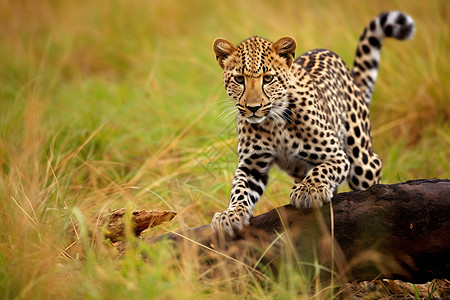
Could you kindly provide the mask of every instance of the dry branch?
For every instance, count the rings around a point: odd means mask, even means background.
[[[164,222],[169,221],[177,214],[172,211],[162,210],[158,209],[154,209],[149,211],[141,210],[136,210],[131,213],[131,220],[133,224],[134,228],[134,232],[138,237],[141,232],[147,229],[158,225]],[[107,224],[107,229],[105,235],[105,237],[110,239],[113,242],[119,241],[125,237],[124,229],[125,231],[124,219],[126,215],[126,211],[125,207],[120,209],[116,209],[110,212],[106,217],[108,219]]]

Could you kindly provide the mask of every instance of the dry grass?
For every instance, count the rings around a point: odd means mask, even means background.
[[[328,48],[340,54],[348,63],[352,61],[359,33],[370,18],[382,10],[400,9],[412,15],[417,25],[416,37],[407,43],[388,41],[385,46],[372,109],[375,148],[385,162],[383,181],[388,182],[417,178],[450,177],[450,112],[449,99],[450,67],[446,55],[450,50],[450,4],[446,1],[380,1],[376,2],[332,1],[178,1],[174,0],[134,1],[4,1],[0,13],[0,97],[0,297],[4,299],[102,298],[228,298],[236,294],[248,298],[306,298],[312,295],[324,299],[330,289],[288,264],[277,278],[268,272],[266,280],[256,280],[246,267],[238,277],[230,276],[222,281],[212,281],[196,268],[195,256],[178,257],[163,244],[150,248],[140,243],[120,261],[99,236],[89,236],[88,229],[96,231],[99,225],[95,217],[100,211],[117,207],[174,209],[179,213],[176,219],[164,228],[171,230],[208,223],[213,213],[224,208],[237,159],[235,152],[236,140],[233,121],[221,116],[225,94],[221,85],[221,75],[211,50],[211,44],[215,37],[222,36],[236,42],[256,33],[273,40],[286,35],[294,36],[299,44],[299,52],[315,48]],[[274,170],[265,197],[257,208],[258,213],[287,202],[291,183],[288,177]],[[76,244],[82,251],[75,250],[70,232],[76,221],[80,225]],[[141,250],[148,252],[150,264],[137,259]],[[156,228],[151,234],[166,232]]]

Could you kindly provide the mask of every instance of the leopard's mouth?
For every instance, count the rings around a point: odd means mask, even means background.
[[[253,115],[254,116],[247,117],[246,120],[248,123],[254,124],[258,124],[263,122],[266,118],[266,116],[260,117]]]

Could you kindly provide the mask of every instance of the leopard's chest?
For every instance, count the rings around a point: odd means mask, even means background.
[[[275,141],[273,153],[274,157],[274,162],[279,168],[298,180],[299,181],[304,177],[307,172],[311,167],[310,163],[302,158],[302,154],[305,153],[304,141],[298,136],[296,134],[295,130],[287,130],[285,127],[285,130],[280,131],[275,134]]]
[[[265,127],[258,125],[249,125],[243,130],[239,136],[239,152],[245,156],[258,152],[268,154],[272,159],[273,163],[293,177],[300,180],[304,177],[307,171],[311,168],[312,164],[301,157],[306,151],[303,140],[294,126],[289,127],[283,126],[277,126]]]

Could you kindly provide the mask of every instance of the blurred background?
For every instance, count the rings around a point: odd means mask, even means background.
[[[136,297],[160,294],[168,297],[197,295],[199,286],[198,276],[183,284],[187,279],[180,275],[169,275],[157,268],[146,270],[152,281],[167,283],[144,289],[149,278],[103,266],[101,262],[105,255],[94,242],[86,244],[83,259],[65,256],[71,237],[67,233],[77,220],[94,229],[98,224],[91,222],[100,211],[121,207],[144,209],[160,208],[178,211],[178,217],[166,227],[172,230],[209,223],[214,212],[221,211],[226,207],[231,182],[237,162],[235,123],[233,117],[233,103],[226,95],[222,85],[222,74],[212,50],[212,42],[217,37],[223,37],[237,44],[249,36],[258,35],[274,41],[283,36],[293,36],[298,44],[297,55],[314,48],[326,48],[338,53],[351,68],[359,36],[369,21],[383,11],[401,10],[412,16],[416,23],[416,33],[411,41],[386,40],[382,51],[380,71],[371,106],[374,148],[384,162],[382,183],[393,183],[418,178],[450,178],[450,158],[450,1],[354,1],[350,0],[328,1],[241,1],[173,0],[85,1],[12,1],[2,0],[0,13],[0,214],[0,287],[5,299],[34,297],[43,298],[70,295],[94,298],[127,296]],[[266,192],[256,209],[256,214],[288,202],[292,180],[274,168]],[[51,281],[52,289],[41,288]],[[165,256],[155,250],[155,257]]]

